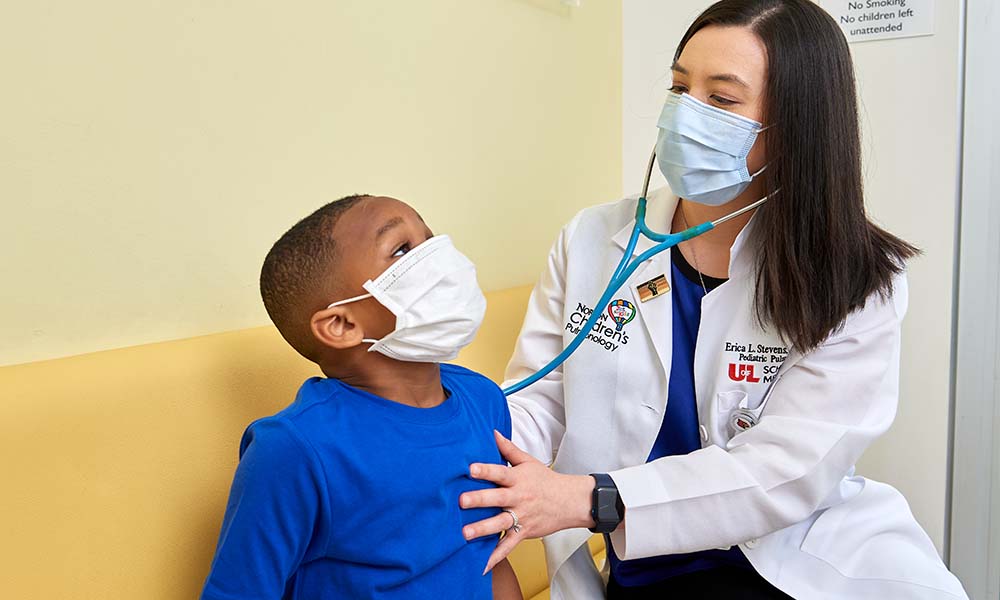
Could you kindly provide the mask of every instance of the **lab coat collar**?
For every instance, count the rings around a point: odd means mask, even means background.
[[[646,220],[647,226],[656,231],[668,231],[679,200],[666,186],[649,193],[648,198]],[[750,258],[742,256],[755,222],[756,210],[749,222],[737,236],[730,249],[730,277],[737,272],[742,273],[751,266]],[[612,237],[613,242],[624,250],[627,246],[635,224],[634,216],[627,224]],[[656,242],[640,234],[633,256],[640,254],[654,246]]]
[[[624,286],[620,293],[631,299],[647,331],[668,332],[672,330],[672,319],[671,300],[669,294],[665,300],[649,303],[643,302],[635,285],[658,275],[665,277],[669,285],[673,285],[670,264],[670,250],[657,255],[643,262],[635,271]],[[655,231],[668,231],[679,199],[667,188],[661,188],[649,193],[646,215],[646,225]],[[670,336],[654,335],[651,340],[665,376],[669,373],[671,357]],[[635,224],[634,215],[627,225],[613,236],[613,240],[623,251],[627,246]],[[657,243],[640,234],[633,253],[633,257],[653,247]],[[635,203],[630,203],[634,214]]]
[[[745,274],[751,271],[753,266],[753,258],[754,254],[748,247],[755,224],[759,221],[756,217],[757,213],[755,209],[750,219],[737,236],[730,249],[730,266],[729,271],[730,279],[738,275]]]
[[[668,188],[664,187],[653,191],[648,195],[646,222],[648,227],[655,231],[668,231],[678,202],[678,197],[671,192]],[[611,238],[623,251],[627,246],[636,222],[634,217]],[[634,251],[633,256],[640,254],[654,246],[656,242],[640,234]],[[638,198],[632,208],[634,214],[634,207],[638,202]]]

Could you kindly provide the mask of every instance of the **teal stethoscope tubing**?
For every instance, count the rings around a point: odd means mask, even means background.
[[[533,374],[503,390],[505,396],[521,391],[544,377],[563,364],[583,342],[611,301],[613,295],[626,283],[629,278],[642,263],[678,244],[698,236],[713,229],[718,225],[756,208],[765,202],[770,196],[761,199],[743,208],[714,221],[710,221],[689,228],[677,233],[665,234],[655,232],[648,228],[645,221],[648,188],[656,153],[654,148],[648,163],[642,191],[636,209],[635,224],[623,256],[605,290],[588,319],[574,338],[560,353],[547,364]],[[630,261],[640,234],[658,243]]]

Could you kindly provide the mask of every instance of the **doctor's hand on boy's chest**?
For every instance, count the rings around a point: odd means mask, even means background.
[[[506,532],[491,556],[487,566],[487,572],[507,556],[521,540],[541,537],[563,529],[592,526],[591,507],[591,496],[594,486],[594,479],[588,475],[568,475],[555,472],[519,448],[500,434],[494,432],[501,454],[512,466],[476,463],[470,465],[470,475],[475,479],[486,480],[497,484],[496,488],[467,492],[460,496],[460,507],[465,508],[504,506],[505,512],[463,527],[464,538],[469,539]],[[514,531],[515,518],[511,513],[515,515],[518,528]]]

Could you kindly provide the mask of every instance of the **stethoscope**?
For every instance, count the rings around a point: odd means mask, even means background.
[[[564,363],[582,343],[610,304],[612,298],[641,264],[653,257],[682,242],[689,240],[713,229],[717,226],[756,208],[768,200],[773,194],[767,196],[719,219],[694,226],[677,233],[664,234],[655,232],[647,227],[645,220],[648,188],[656,156],[655,147],[648,163],[641,194],[636,207],[635,224],[625,251],[606,288],[586,322],[564,350],[543,367],[533,374],[503,390],[505,396],[521,391],[544,377]],[[658,243],[630,261],[640,234]]]

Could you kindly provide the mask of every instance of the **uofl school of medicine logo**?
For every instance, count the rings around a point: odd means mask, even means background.
[[[585,338],[589,341],[595,343],[608,352],[614,352],[622,346],[628,344],[629,338],[627,334],[626,326],[635,319],[637,310],[634,304],[624,299],[615,299],[609,305],[606,311],[600,314]],[[582,303],[578,303],[574,311],[569,316],[564,329],[573,335],[577,335],[593,313],[593,309]]]
[[[775,379],[780,368],[788,354],[788,348],[783,346],[773,346],[756,343],[741,343],[730,341],[725,341],[725,353],[730,353],[732,362],[728,362],[728,376],[731,381],[755,384],[761,382],[770,383]]]
[[[755,376],[755,370],[754,365],[750,364],[736,363],[730,363],[728,371],[729,373],[729,378],[734,381],[745,381],[749,383],[756,383],[760,381],[760,378]]]

